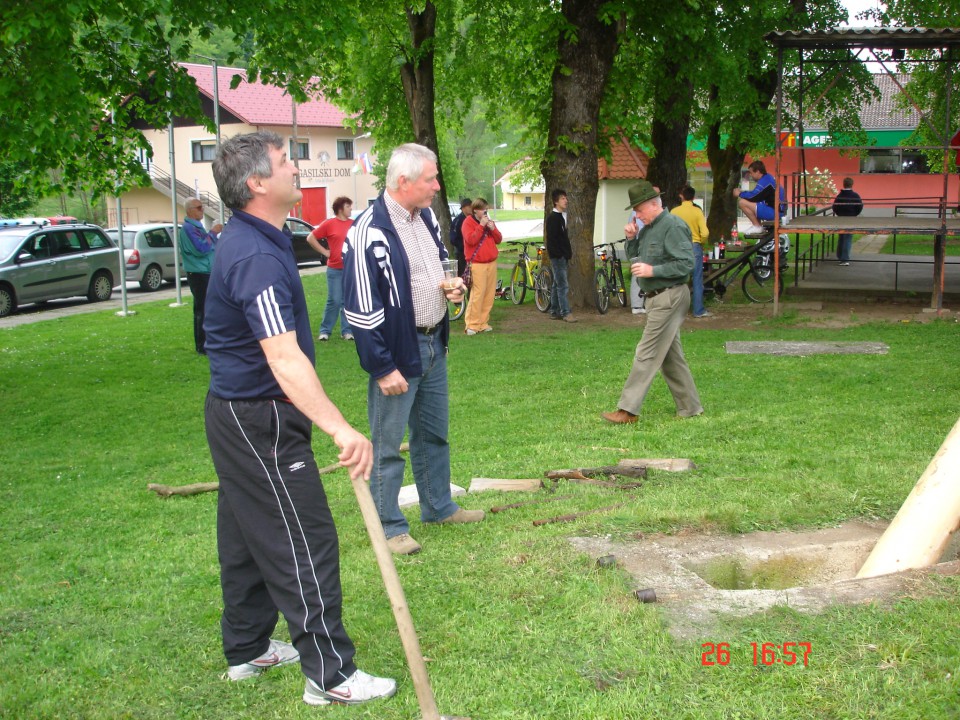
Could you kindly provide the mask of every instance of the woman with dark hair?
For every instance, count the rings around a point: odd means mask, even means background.
[[[353,203],[350,198],[342,196],[334,200],[332,207],[335,217],[326,220],[308,234],[306,240],[317,251],[328,258],[326,274],[327,282],[327,299],[323,318],[319,329],[318,340],[328,341],[339,314],[341,335],[344,340],[353,340],[354,336],[343,310],[343,271],[342,248],[348,231],[352,225],[351,215]],[[321,245],[320,239],[325,239],[328,247]]]
[[[463,221],[462,230],[464,242],[464,256],[471,267],[472,287],[465,317],[466,335],[475,335],[480,332],[488,332],[493,329],[489,324],[489,318],[495,295],[497,279],[497,260],[499,252],[497,246],[502,240],[502,235],[487,214],[488,202],[482,198],[476,198],[471,207],[471,214]]]

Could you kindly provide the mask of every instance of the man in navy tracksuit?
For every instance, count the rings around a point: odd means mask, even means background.
[[[362,673],[353,662],[354,647],[342,624],[338,539],[311,445],[312,426],[317,424],[340,449],[339,460],[355,478],[370,476],[372,443],[351,427],[325,393],[314,368],[314,346],[305,297],[289,235],[283,231],[286,215],[302,195],[295,182],[298,171],[285,155],[283,140],[274,133],[261,132],[233,137],[222,145],[212,166],[220,197],[235,213],[220,236],[207,294],[205,327],[211,379],[205,406],[206,433],[219,481],[217,536],[223,598],[222,635],[230,680],[242,680],[274,667],[299,660],[307,679],[303,699],[310,705],[355,704],[394,694],[396,682]],[[280,611],[287,621],[292,644],[270,639]]]
[[[398,496],[403,482],[405,463],[399,449],[408,425],[411,463],[418,492],[422,522],[465,523],[482,521],[484,511],[460,509],[451,499],[450,486],[449,412],[446,355],[449,327],[447,301],[459,302],[463,299],[462,282],[458,277],[454,288],[444,291],[441,260],[447,258],[436,219],[429,208],[438,189],[437,157],[428,148],[413,143],[396,147],[388,164],[385,192],[355,220],[344,245],[344,309],[354,333],[361,366],[371,376],[368,385],[368,411],[374,455],[370,490],[392,553],[413,554],[422,548],[409,534],[409,524],[399,507]]]
[[[838,194],[834,201],[832,208],[835,215],[840,216],[852,217],[860,215],[863,209],[863,202],[859,194],[852,189],[854,182],[852,178],[846,177],[843,181],[843,188]],[[849,267],[852,245],[852,233],[840,233],[838,238],[837,255],[840,265]]]

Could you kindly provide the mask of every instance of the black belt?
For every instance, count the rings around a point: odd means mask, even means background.
[[[427,335],[433,335],[441,329],[442,323],[437,324],[429,327],[417,327],[416,329],[417,333]]]
[[[679,283],[674,285],[658,289],[644,293],[644,297],[648,299],[656,296],[667,290],[680,286],[683,283]]]

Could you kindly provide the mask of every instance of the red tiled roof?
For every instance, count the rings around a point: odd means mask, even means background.
[[[282,87],[260,83],[248,83],[245,78],[247,70],[240,68],[218,67],[218,92],[220,105],[245,122],[254,126],[277,125],[285,126],[292,125],[292,100]],[[343,121],[348,115],[330,103],[318,93],[315,99],[297,106],[297,127],[344,127]],[[194,78],[201,93],[213,99],[213,74],[211,66],[183,62],[182,67]],[[233,75],[241,75],[244,79],[235,90],[230,88]]]
[[[644,151],[638,148],[629,146],[625,140],[621,140],[612,144],[612,158],[610,162],[602,158],[598,159],[598,179],[645,179],[649,163],[649,157]]]

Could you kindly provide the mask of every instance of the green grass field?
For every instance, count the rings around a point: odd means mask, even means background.
[[[422,526],[411,512],[412,533],[424,546],[423,553],[397,561],[441,712],[483,719],[800,718],[925,720],[960,717],[960,580],[937,576],[891,605],[836,607],[814,616],[783,608],[742,619],[721,618],[710,636],[682,642],[670,636],[660,606],[637,603],[632,578],[573,550],[567,537],[598,535],[620,538],[695,530],[730,533],[832,526],[850,518],[892,518],[960,414],[957,325],[946,321],[813,330],[793,313],[739,330],[687,330],[682,341],[707,411],[703,417],[680,421],[663,381],[655,382],[637,427],[602,424],[597,413],[614,408],[640,332],[635,327],[548,324],[540,331],[509,332],[512,314],[536,312],[529,297],[521,307],[495,302],[492,334],[469,338],[454,332],[450,349],[452,480],[466,487],[472,477],[529,478],[551,469],[608,464],[625,457],[688,457],[699,467],[688,475],[651,472],[642,489],[627,497],[604,488],[562,483],[565,500],[492,515],[479,526]],[[364,670],[399,678],[398,696],[370,707],[314,709],[301,703],[302,675],[292,666],[237,685],[219,679],[226,668],[219,641],[220,595],[215,537],[215,493],[163,500],[146,489],[147,483],[183,484],[215,480],[204,436],[202,406],[208,378],[206,360],[192,352],[191,310],[158,302],[139,305],[137,316],[120,319],[105,311],[0,330],[0,386],[8,421],[0,456],[0,627],[0,717],[21,719],[412,718],[420,716],[386,594],[345,472],[323,478],[340,534],[346,621]],[[350,422],[366,429],[366,381],[352,344],[335,339],[318,348],[318,373]],[[727,355],[726,340],[879,340],[891,346],[888,355],[787,357]],[[811,642],[809,666],[753,666],[748,647],[751,642]],[[700,642],[729,642],[734,651],[728,667],[703,667]],[[624,507],[569,523],[533,527],[537,518],[604,507],[626,499]],[[324,277],[304,278],[317,325],[324,300]],[[490,493],[463,498],[468,509],[514,502],[517,495]],[[333,444],[318,432],[313,443],[321,466],[335,460]]]

